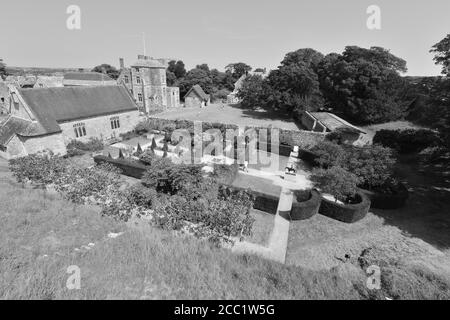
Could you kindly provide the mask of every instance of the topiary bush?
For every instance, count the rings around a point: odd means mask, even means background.
[[[211,173],[211,177],[217,181],[218,183],[227,185],[231,185],[232,183],[235,179],[238,173],[239,169],[239,165],[235,163],[231,165],[221,164],[214,164],[213,167],[213,172]]]

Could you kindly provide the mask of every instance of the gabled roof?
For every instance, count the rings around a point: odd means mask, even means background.
[[[45,129],[49,133],[61,132],[58,123],[122,112],[137,110],[137,106],[127,90],[123,86],[112,85],[110,86],[63,87],[45,88],[22,89],[18,92],[35,115],[39,122]]]
[[[187,97],[192,91],[196,93],[200,98],[206,101],[208,100],[210,96],[204,92],[200,85],[196,84],[198,85],[194,85],[186,94],[185,97]]]
[[[106,74],[95,72],[70,72],[64,74],[64,80],[69,80],[90,81],[115,81],[111,78]]]
[[[309,112],[309,114],[319,121],[322,124],[329,130],[332,131],[339,129],[346,129],[350,131],[361,133],[365,133],[364,131],[341,118],[331,113],[327,112]]]
[[[38,123],[23,119],[14,116],[10,116],[0,127],[0,145],[5,146],[15,134],[26,137],[35,136],[46,134],[46,132],[42,126]]]

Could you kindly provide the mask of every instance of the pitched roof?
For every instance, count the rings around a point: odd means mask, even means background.
[[[204,92],[200,85],[196,84],[186,93],[185,97],[189,95],[192,92],[190,91],[194,91],[198,96],[204,100],[208,100],[210,96]]]
[[[64,80],[68,80],[95,81],[115,81],[111,78],[106,74],[95,72],[70,72],[64,74]]]
[[[15,134],[22,136],[28,136],[26,137],[41,135],[46,134],[45,129],[38,123],[19,118],[14,116],[10,116],[0,127],[0,145],[5,146]]]
[[[59,122],[71,121],[86,118],[129,111],[137,110],[137,106],[125,87],[114,85],[109,86],[64,87],[22,89],[18,91],[33,112],[41,124],[48,133],[60,132]]]
[[[319,121],[321,123],[328,129],[331,131],[333,131],[337,129],[347,129],[351,131],[362,133],[366,133],[364,131],[341,118],[331,113],[327,112],[309,112],[309,114]]]

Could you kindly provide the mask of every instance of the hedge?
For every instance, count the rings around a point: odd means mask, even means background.
[[[353,223],[360,220],[364,218],[368,212],[370,208],[371,202],[369,198],[365,194],[361,192],[356,192],[356,198],[361,202],[354,204],[340,204],[333,201],[328,200],[322,197],[322,200],[320,205],[319,212],[321,214],[340,221],[347,223]]]
[[[253,208],[262,211],[272,214],[276,214],[277,212],[278,207],[279,197],[263,193],[249,189],[241,188],[233,186],[228,185],[224,185],[224,187],[229,188],[229,189],[235,191],[233,192],[243,191],[247,191],[251,193],[255,198]]]
[[[301,191],[298,190],[294,191],[294,197],[290,214],[290,220],[304,220],[309,218],[318,213],[320,205],[322,200],[320,192],[315,189],[311,189],[313,190],[308,190],[308,197],[309,197],[306,201],[302,201],[300,194]]]
[[[395,193],[383,193],[371,190],[361,189],[361,192],[365,194],[371,201],[371,207],[378,209],[396,209],[400,208],[404,206],[409,196],[409,191],[403,183],[399,183],[394,186]]]
[[[138,163],[134,162],[124,159],[113,159],[102,155],[98,155],[93,158],[96,164],[104,163],[108,163],[122,170],[122,174],[135,178],[141,179],[143,175],[148,168],[148,167],[143,164]]]

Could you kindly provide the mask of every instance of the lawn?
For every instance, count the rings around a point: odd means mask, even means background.
[[[239,172],[232,184],[234,186],[242,188],[248,188],[258,192],[275,196],[279,197],[281,190],[280,186],[274,184],[271,180],[267,179],[246,174]]]
[[[251,216],[255,219],[252,230],[252,235],[244,240],[249,242],[259,244],[267,247],[274,224],[274,215],[258,210],[252,208]]]
[[[223,109],[220,104],[211,104],[204,108],[181,108],[163,112],[152,116],[155,117],[173,120],[178,119],[196,121],[213,122],[217,122],[242,126],[252,125],[256,126],[267,127],[271,125],[278,128],[289,130],[300,130],[299,126],[290,118],[281,116],[277,113],[261,110],[251,110],[245,109],[237,105],[230,105],[224,104]]]

